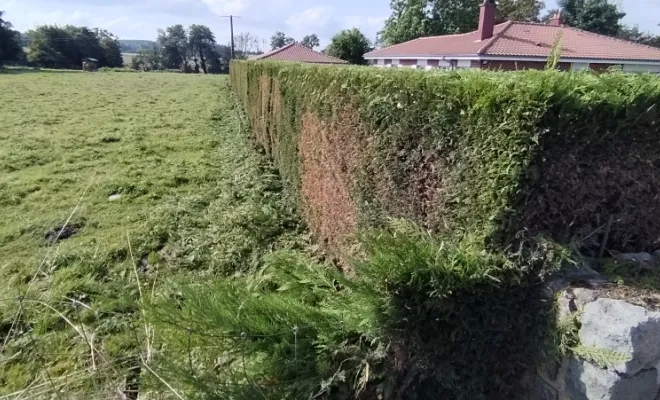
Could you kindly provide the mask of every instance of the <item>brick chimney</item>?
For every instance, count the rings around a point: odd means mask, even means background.
[[[496,0],[484,0],[481,6],[478,31],[479,37],[481,41],[489,39],[493,36],[495,23],[496,11],[497,7],[495,1]]]
[[[550,20],[549,25],[556,26],[561,26],[561,10],[560,10],[556,12]]]

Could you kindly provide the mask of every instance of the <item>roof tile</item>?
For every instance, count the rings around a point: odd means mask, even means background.
[[[258,60],[266,60],[289,61],[308,63],[327,64],[346,64],[346,61],[317,52],[298,43],[295,42],[278,49],[273,50],[256,58]]]
[[[385,57],[402,58],[414,56],[471,56],[480,55],[505,56],[548,57],[557,37],[561,34],[561,56],[565,58],[643,61],[660,61],[660,49],[564,26],[556,26],[537,23],[515,22],[507,22],[495,26],[494,37],[484,41],[479,41],[477,32],[455,35],[450,35],[421,38],[367,53],[364,57]]]

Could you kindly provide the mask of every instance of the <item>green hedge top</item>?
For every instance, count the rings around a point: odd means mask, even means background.
[[[319,183],[316,191],[304,191],[305,171],[315,171],[313,162],[318,162],[321,170],[313,176],[334,179],[349,188],[351,201],[356,211],[355,226],[377,226],[390,217],[405,217],[441,233],[462,237],[466,235],[496,246],[511,245],[522,231],[529,235],[543,234],[563,243],[574,242],[587,252],[596,250],[606,236],[608,250],[653,250],[660,246],[660,192],[656,183],[660,173],[660,135],[658,122],[660,103],[660,78],[650,75],[571,73],[552,71],[497,72],[472,70],[444,72],[380,69],[369,67],[334,67],[264,62],[233,62],[230,78],[247,110],[257,139],[275,159],[283,176],[298,195],[311,220],[311,229],[322,225],[321,236],[332,234],[332,194],[310,198],[305,193],[327,192],[332,187]],[[315,149],[306,149],[308,138],[316,141]],[[305,123],[312,114],[321,124]],[[319,135],[312,126],[320,126],[324,134]]]

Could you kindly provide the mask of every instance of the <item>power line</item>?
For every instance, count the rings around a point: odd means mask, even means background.
[[[231,42],[231,59],[235,59],[235,47],[234,40],[233,19],[236,18],[242,18],[239,16],[230,15],[228,16],[221,16],[221,18],[229,18],[230,22]]]

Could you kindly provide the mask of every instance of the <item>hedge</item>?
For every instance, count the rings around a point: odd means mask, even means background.
[[[585,254],[596,255],[602,241],[607,239],[607,249],[622,251],[653,251],[660,245],[660,193],[657,183],[660,172],[659,132],[660,78],[650,75],[571,73],[555,71],[523,71],[519,72],[467,71],[437,72],[241,61],[231,64],[231,82],[245,107],[256,140],[274,160],[288,186],[293,190],[314,234],[332,251],[342,252],[352,241],[358,227],[379,227],[389,218],[406,218],[441,235],[475,239],[498,249],[514,244],[523,236],[543,235],[562,244],[575,243]]]

